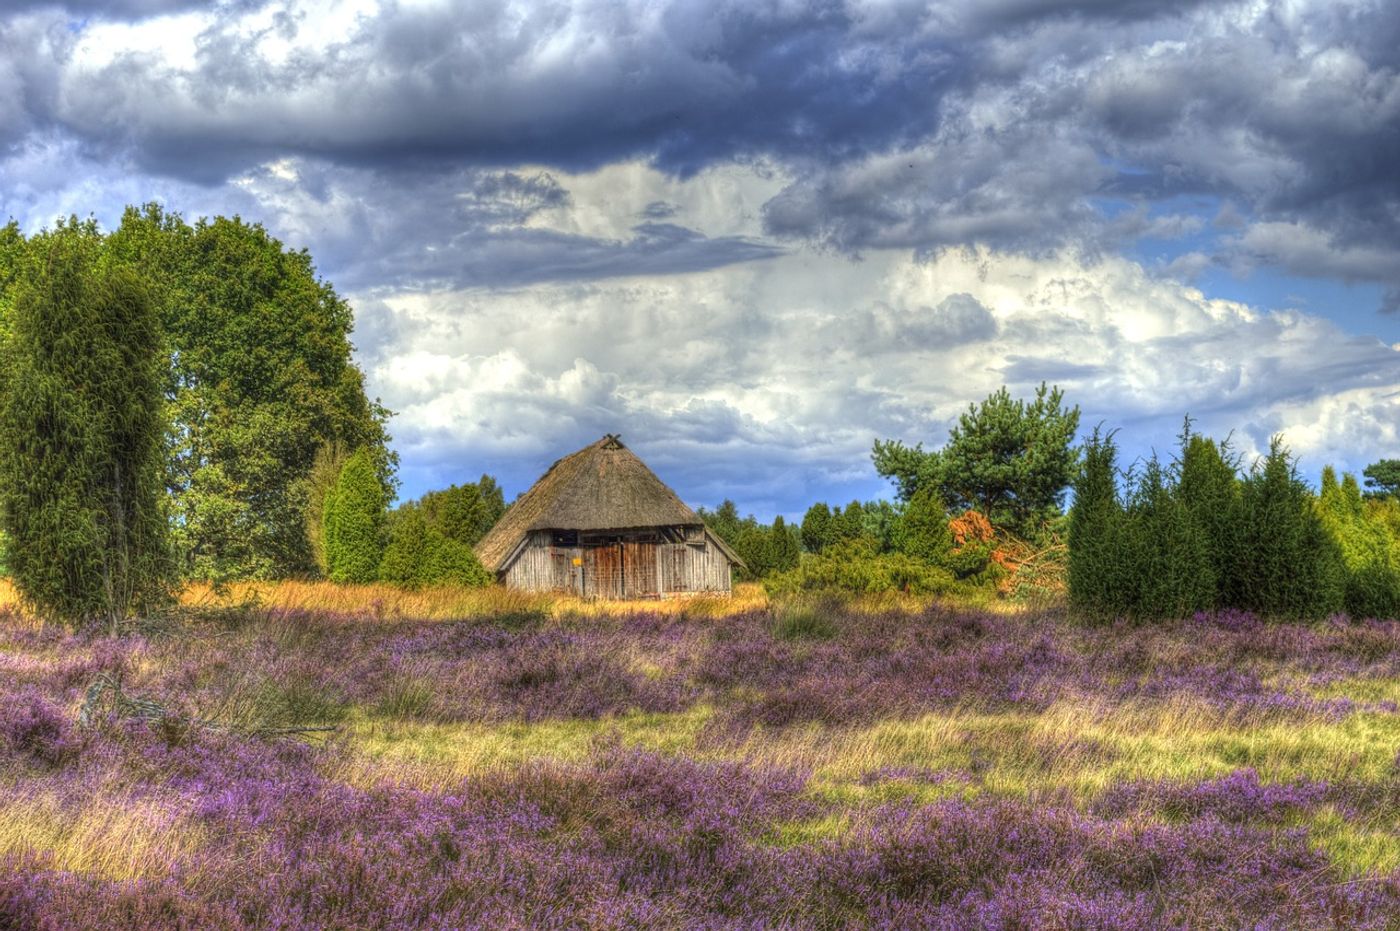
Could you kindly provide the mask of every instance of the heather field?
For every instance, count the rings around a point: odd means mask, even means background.
[[[1270,624],[1236,612],[1160,626],[1081,628],[1054,607],[1011,611],[912,602],[768,604],[755,589],[730,602],[595,607],[479,593],[397,595],[387,590],[292,585],[190,596],[186,613],[112,641],[44,629],[10,607],[0,619],[0,928],[1141,928],[1400,928],[1400,622]]]

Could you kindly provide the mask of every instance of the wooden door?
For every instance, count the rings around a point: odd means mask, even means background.
[[[657,554],[657,544],[649,543],[623,543],[622,548],[622,575],[625,598],[646,598],[659,597]]]
[[[607,544],[583,548],[584,557],[583,594],[588,597],[617,599],[623,597],[623,564],[620,544]]]

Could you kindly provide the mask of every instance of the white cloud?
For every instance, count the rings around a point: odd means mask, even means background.
[[[795,513],[817,496],[872,493],[880,488],[867,462],[871,440],[883,436],[940,444],[958,412],[1004,383],[1027,395],[1042,378],[1061,385],[1084,410],[1085,428],[1099,421],[1122,428],[1121,440],[1132,454],[1165,449],[1188,411],[1204,431],[1222,436],[1232,430],[1246,455],[1265,449],[1269,433],[1281,432],[1312,469],[1326,459],[1355,470],[1394,445],[1400,353],[1376,340],[1349,338],[1327,320],[1294,311],[1270,312],[1211,298],[1122,258],[1088,263],[1067,254],[1037,258],[966,249],[921,262],[893,250],[871,254],[860,263],[807,250],[765,263],[663,279],[390,296],[394,335],[371,351],[370,384],[397,411],[395,433],[414,449],[433,452],[413,481],[446,483],[490,467],[507,472],[507,487],[519,491],[554,458],[606,431],[620,431],[695,504],[713,504],[726,495],[764,513]]]

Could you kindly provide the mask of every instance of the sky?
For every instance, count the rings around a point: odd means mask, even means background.
[[[318,271],[356,308],[355,351],[371,389],[390,409],[405,498],[491,472],[513,497],[561,455],[616,432],[693,506],[733,498],[746,513],[799,517],[809,503],[891,495],[868,456],[877,437],[941,447],[961,411],[1003,385],[1024,398],[1048,380],[1082,409],[1082,426],[1114,428],[1127,458],[1171,450],[1183,416],[1252,457],[1280,432],[1310,477],[1329,462],[1349,471],[1400,453],[1400,3],[1182,0],[699,0],[556,0],[6,0],[0,12],[0,213],[35,231],[70,213],[115,224],[125,204],[157,201],[187,217],[238,214],[313,255]]]

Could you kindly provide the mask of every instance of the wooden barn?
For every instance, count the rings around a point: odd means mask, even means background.
[[[481,563],[509,588],[570,593],[587,597],[627,599],[662,598],[701,593],[730,594],[732,568],[743,563],[616,435],[610,435],[558,461],[513,505],[475,548]]]

